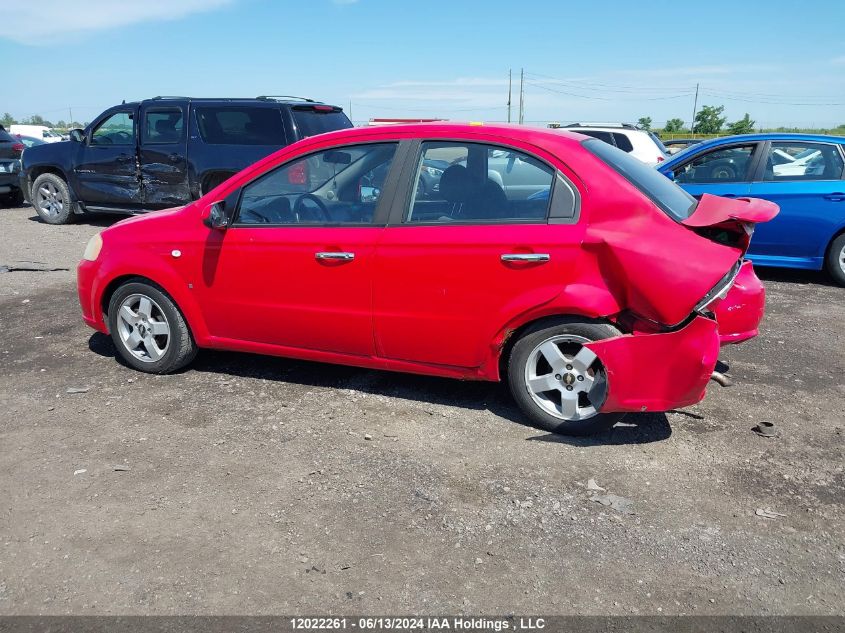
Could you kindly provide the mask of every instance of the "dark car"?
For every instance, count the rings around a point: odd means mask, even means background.
[[[90,212],[133,213],[182,205],[197,199],[245,167],[294,142],[315,134],[353,127],[340,107],[294,97],[260,97],[248,99],[198,99],[183,97],[157,97],[152,99],[115,106],[101,114],[85,130],[71,130],[70,140],[29,148],[23,158],[20,185],[42,219],[51,224],[61,224],[71,221],[76,213]]]
[[[23,196],[19,186],[20,158],[24,148],[24,144],[20,140],[8,133],[4,127],[0,124],[0,205],[7,206],[19,206],[23,201]]]
[[[17,134],[16,137],[23,144],[25,148],[29,148],[34,146],[47,144],[46,142],[40,139],[34,137]]]

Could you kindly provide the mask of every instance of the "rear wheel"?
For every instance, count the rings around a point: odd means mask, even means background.
[[[624,417],[624,413],[601,413],[600,409],[607,395],[607,376],[604,368],[594,353],[584,345],[590,342],[621,335],[619,331],[608,324],[578,322],[567,318],[539,323],[529,328],[514,345],[508,365],[508,376],[511,392],[524,413],[539,427],[557,433],[569,435],[589,435],[609,429]]]
[[[36,178],[32,186],[31,198],[33,206],[41,219],[45,222],[51,224],[65,224],[73,221],[73,205],[67,183],[60,177],[51,173],[45,173]]]
[[[158,288],[141,281],[126,283],[118,288],[111,297],[108,310],[109,330],[117,351],[128,364],[143,372],[160,374],[171,373],[189,364],[196,355],[197,349],[186,322],[174,302]]]
[[[833,279],[840,285],[845,286],[845,233],[833,240],[827,254],[826,261],[826,269]]]

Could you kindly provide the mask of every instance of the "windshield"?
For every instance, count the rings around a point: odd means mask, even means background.
[[[678,221],[684,220],[690,217],[695,209],[698,201],[661,173],[630,155],[603,142],[595,140],[588,140],[583,142],[584,147],[624,177],[672,218]]]

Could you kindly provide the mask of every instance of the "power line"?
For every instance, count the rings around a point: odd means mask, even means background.
[[[528,85],[551,92],[573,97],[593,100],[608,101],[630,100],[637,101],[648,101],[669,100],[693,96],[694,92],[673,95],[653,97],[603,97],[595,95],[584,95],[556,89],[537,83],[526,81]]]

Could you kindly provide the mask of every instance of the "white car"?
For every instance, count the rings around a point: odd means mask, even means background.
[[[820,175],[824,172],[825,164],[820,150],[808,149],[793,156],[786,152],[780,149],[773,149],[772,154],[774,175],[777,177],[800,176]]]
[[[589,124],[575,123],[563,126],[553,126],[596,138],[625,151],[645,163],[653,166],[666,159],[669,154],[658,137],[651,132],[630,124]]]
[[[9,127],[9,132],[14,135],[27,136],[41,140],[48,143],[58,142],[62,140],[62,136],[50,128],[42,125],[34,125],[14,124]]]

